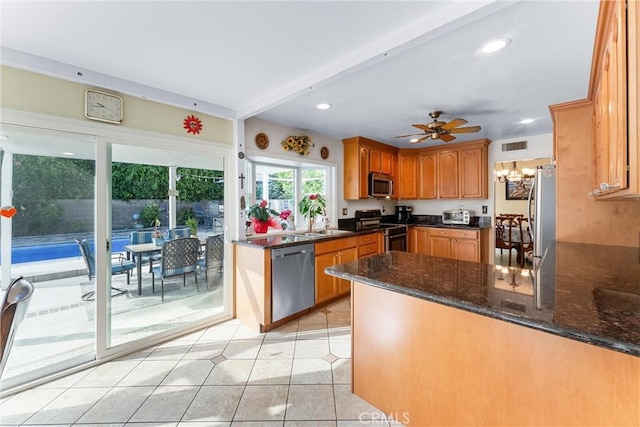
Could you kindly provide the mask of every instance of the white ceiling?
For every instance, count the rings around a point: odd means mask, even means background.
[[[339,138],[361,135],[398,146],[410,146],[407,140],[393,137],[418,131],[410,125],[429,122],[428,111],[443,110],[442,121],[460,117],[483,127],[479,133],[460,135],[456,141],[479,138],[496,140],[552,133],[548,105],[587,97],[598,4],[596,0],[568,1],[300,1],[16,1],[0,0],[0,63],[225,117],[262,119]],[[490,55],[478,53],[484,41],[505,36],[513,41],[507,49]],[[331,110],[319,111],[314,106],[321,101],[333,104]],[[525,118],[536,119],[531,125],[519,124]]]

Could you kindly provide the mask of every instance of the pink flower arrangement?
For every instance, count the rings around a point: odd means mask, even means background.
[[[281,219],[286,220],[290,217],[292,213],[289,209],[286,209],[282,211],[279,216]]]

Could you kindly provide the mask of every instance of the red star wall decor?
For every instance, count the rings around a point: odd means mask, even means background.
[[[184,124],[183,128],[187,130],[187,133],[193,133],[194,135],[199,134],[203,127],[200,119],[193,115],[189,115],[191,116],[187,116],[184,120]]]

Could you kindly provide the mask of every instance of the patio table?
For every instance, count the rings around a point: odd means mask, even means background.
[[[162,251],[162,247],[158,246],[154,243],[145,243],[143,244],[132,244],[124,246],[124,250],[127,251],[127,258],[130,259],[130,256],[133,255],[136,262],[137,273],[138,289],[138,295],[141,295],[142,277],[141,278],[142,270],[142,253],[159,253]]]

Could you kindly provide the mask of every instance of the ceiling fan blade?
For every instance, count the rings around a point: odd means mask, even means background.
[[[481,130],[481,127],[479,126],[473,126],[469,127],[452,129],[448,132],[453,133],[468,133],[477,132]]]
[[[422,130],[426,132],[433,132],[433,129],[429,128],[427,125],[419,124],[414,124],[411,126],[413,126]]]
[[[449,142],[455,139],[457,139],[453,136],[445,133],[439,135],[441,140],[445,142]]]
[[[394,138],[402,138],[414,136],[424,136],[424,133],[420,133],[416,134],[413,134],[397,136]]]
[[[463,119],[459,118],[457,118],[447,123],[442,126],[441,127],[446,130],[450,130],[456,127],[467,123],[467,121]]]

